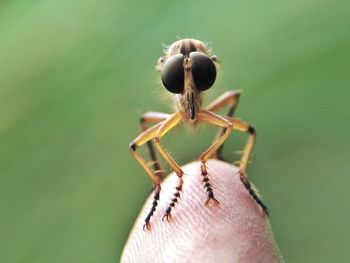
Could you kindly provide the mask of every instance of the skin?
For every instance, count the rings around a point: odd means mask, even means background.
[[[206,194],[203,185],[199,162],[193,162],[182,167],[184,174],[184,183],[181,198],[173,210],[173,216],[171,222],[162,222],[161,218],[172,197],[177,180],[176,174],[172,173],[162,184],[162,190],[157,210],[151,220],[152,229],[144,231],[143,226],[145,217],[153,200],[152,194],[147,200],[135,224],[123,251],[121,262],[148,262],[152,263],[163,262],[251,262],[270,263],[283,261],[273,236],[268,219],[261,209],[248,193],[239,178],[239,169],[233,165],[217,160],[208,160],[208,175],[213,185],[216,197],[220,204],[212,203],[205,207]]]

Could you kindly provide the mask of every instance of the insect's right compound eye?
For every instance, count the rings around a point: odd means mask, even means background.
[[[184,75],[183,60],[184,56],[181,54],[177,54],[167,59],[162,70],[161,75],[161,79],[163,84],[167,90],[173,93],[177,93],[178,94],[183,92],[184,88]]]

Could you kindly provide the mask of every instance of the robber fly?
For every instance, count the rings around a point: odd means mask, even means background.
[[[240,95],[239,91],[227,91],[206,107],[202,108],[202,97],[204,92],[213,86],[219,64],[217,57],[211,54],[208,48],[203,42],[193,39],[182,39],[170,45],[166,51],[164,56],[159,59],[156,65],[156,70],[160,72],[162,84],[173,96],[177,111],[171,114],[155,112],[146,112],[141,119],[141,125],[142,133],[130,143],[131,153],[144,169],[154,184],[154,200],[150,211],[145,219],[144,229],[151,230],[150,220],[156,209],[161,191],[161,183],[164,176],[161,166],[156,157],[155,147],[179,178],[174,195],[163,217],[168,222],[171,218],[171,211],[177,202],[182,190],[184,173],[179,165],[166,150],[161,143],[161,138],[172,129],[181,123],[190,123],[195,124],[199,122],[217,126],[221,129],[218,137],[207,150],[202,153],[198,158],[201,163],[201,175],[207,195],[206,206],[210,203],[219,204],[219,201],[215,199],[213,190],[208,175],[206,164],[207,160],[212,157],[220,159],[223,145],[233,129],[248,133],[249,136],[240,161],[239,171],[241,181],[252,197],[267,215],[267,208],[255,192],[246,176],[247,165],[256,137],[256,130],[248,123],[233,117]],[[137,153],[136,149],[144,144],[147,144],[153,164],[153,170],[149,167],[146,161]],[[221,115],[214,113],[226,106],[230,107],[227,115]],[[156,123],[149,128],[147,123]]]

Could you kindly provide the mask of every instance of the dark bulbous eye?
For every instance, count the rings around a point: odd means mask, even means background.
[[[203,91],[207,90],[208,89],[214,84],[216,77],[216,68],[214,63],[206,54],[199,52],[191,52],[190,55],[193,79],[195,83],[198,90]]]
[[[163,84],[167,90],[173,93],[182,93],[184,89],[184,78],[183,57],[185,57],[181,54],[177,54],[169,58],[165,63],[161,73],[161,79]]]

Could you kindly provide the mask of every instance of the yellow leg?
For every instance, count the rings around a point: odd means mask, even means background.
[[[229,109],[226,115],[226,116],[231,117],[234,115],[241,93],[240,91],[227,91],[220,96],[207,106],[205,109],[212,112],[216,112],[220,110],[226,106],[229,106]],[[222,160],[223,160],[222,153],[223,148],[224,144],[222,144],[218,149],[215,154],[216,158]],[[223,129],[220,129],[216,139],[223,135],[225,131],[225,128],[221,128]]]
[[[140,120],[141,129],[142,131],[146,131],[148,129],[147,124],[150,123],[158,123],[170,117],[170,114],[161,113],[157,112],[148,112],[144,114],[143,115]],[[162,179],[164,179],[165,175],[163,170],[157,158],[157,156],[153,146],[152,141],[148,140],[150,141],[147,141],[147,146],[149,150],[150,156],[151,159],[153,163],[153,167],[154,171],[158,177],[159,176]]]
[[[238,103],[239,98],[241,93],[240,91],[227,91],[220,96],[207,106],[205,109],[212,112],[216,112],[223,108],[223,107],[228,106],[230,107],[229,111],[227,115],[227,116],[231,116],[233,115]]]
[[[166,151],[163,147],[160,142],[161,137],[162,137],[168,132],[176,126],[182,120],[182,116],[180,112],[176,112],[178,113],[175,113],[169,118],[165,121],[162,124],[157,131],[153,139],[153,141],[158,150],[163,157],[164,159],[176,173],[180,178],[183,174],[183,173],[180,167],[175,161]]]
[[[209,111],[202,110],[198,112],[197,117],[198,121],[219,126],[225,129],[223,134],[216,140],[212,144],[205,152],[200,155],[199,159],[201,162],[201,174],[203,178],[204,186],[206,189],[208,199],[205,203],[207,206],[211,201],[215,204],[219,204],[219,203],[214,196],[212,187],[209,181],[207,169],[206,165],[206,161],[210,158],[225,141],[228,137],[232,131],[233,126],[231,121],[224,118]]]
[[[234,129],[239,131],[246,132],[249,134],[248,140],[245,146],[241,160],[240,165],[240,179],[243,184],[249,193],[255,201],[262,209],[263,210],[265,215],[268,216],[268,209],[267,207],[255,191],[248,179],[246,175],[246,172],[248,163],[256,138],[256,132],[254,128],[249,124],[241,120],[233,118],[225,117],[225,118],[230,120],[233,123]]]
[[[161,122],[146,130],[139,135],[130,145],[130,149],[133,156],[139,163],[143,168],[151,179],[154,185],[154,189],[155,191],[154,195],[154,199],[151,210],[145,219],[145,221],[144,230],[146,227],[149,231],[151,229],[150,220],[157,207],[161,188],[160,183],[161,185],[162,178],[160,177],[154,172],[150,169],[146,162],[136,151],[137,148],[150,141],[155,135],[157,131],[162,124],[162,122]]]
[[[231,121],[228,119],[213,113],[209,111],[204,110],[200,110],[198,114],[197,118],[199,122],[202,122],[210,124],[219,126],[225,128],[225,131],[223,135],[222,135],[215,141],[212,144],[205,152],[200,155],[199,159],[203,161],[207,161],[226,140],[232,131],[233,126]]]
[[[246,144],[244,148],[242,157],[240,163],[240,173],[245,176],[246,176],[247,167],[249,160],[256,138],[256,132],[253,126],[241,120],[233,118],[225,117],[226,119],[230,120],[233,124],[234,129],[239,131],[246,132],[250,135],[249,136]]]
[[[176,191],[172,200],[169,206],[166,210],[163,218],[170,222],[171,216],[171,210],[177,202],[179,197],[182,190],[183,182],[182,175],[183,177],[183,172],[181,168],[160,143],[160,140],[163,136],[177,125],[179,124],[182,119],[182,115],[180,112],[176,112],[168,119],[162,123],[154,137],[153,141],[157,149],[164,159],[176,173],[178,177],[178,183],[176,187]]]

